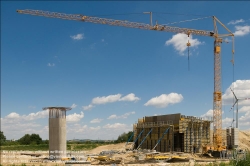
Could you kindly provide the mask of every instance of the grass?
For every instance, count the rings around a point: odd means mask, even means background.
[[[38,145],[15,145],[1,146],[1,150],[16,150],[33,151],[48,151],[49,149],[49,145],[47,144],[42,144]],[[89,150],[93,149],[99,146],[106,145],[108,144],[106,143],[82,143],[80,144],[67,144],[67,150]],[[72,149],[71,148],[72,146]]]
[[[250,153],[249,151],[246,155],[245,159],[240,160],[236,161],[238,160],[231,160],[230,163],[231,165],[229,166],[233,165],[231,166],[250,166]]]
[[[5,146],[1,146],[1,150],[23,150],[32,151],[36,151],[40,150],[41,151],[45,151],[49,150],[49,145],[47,144],[42,144],[38,145],[15,145]]]

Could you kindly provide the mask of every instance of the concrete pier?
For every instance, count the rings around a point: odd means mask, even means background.
[[[69,107],[46,107],[42,109],[45,109],[49,111],[49,155],[51,159],[53,158],[57,160],[61,160],[62,157],[66,157],[67,153],[66,135],[66,111],[72,109]]]

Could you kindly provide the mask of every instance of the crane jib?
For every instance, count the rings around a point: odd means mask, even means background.
[[[135,22],[131,22],[123,20],[118,20],[103,18],[96,17],[86,16],[79,14],[69,14],[54,12],[35,10],[25,9],[27,10],[17,10],[18,13],[23,14],[28,14],[32,15],[48,17],[64,19],[88,22],[100,24],[104,24],[116,26],[122,26],[126,27],[143,29],[148,30],[152,30],[170,32],[179,33],[192,34],[204,36],[213,36],[214,33],[210,31],[200,30],[190,29],[184,28],[174,27],[163,25],[158,25],[158,24],[153,26],[148,24]]]

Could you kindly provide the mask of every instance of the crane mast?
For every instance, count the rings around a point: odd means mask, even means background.
[[[221,80],[221,44],[223,41],[222,37],[232,36],[233,46],[232,52],[234,57],[234,34],[223,24],[213,15],[214,31],[200,30],[168,26],[156,24],[155,25],[149,24],[134,22],[127,21],[123,20],[118,20],[103,18],[88,16],[80,14],[69,14],[53,12],[48,11],[36,10],[24,9],[26,10],[17,10],[18,13],[23,14],[27,14],[31,15],[49,17],[62,19],[80,21],[93,23],[100,24],[105,24],[109,25],[126,27],[133,28],[137,28],[147,30],[151,30],[167,32],[178,33],[183,33],[188,35],[192,34],[195,35],[213,37],[214,39],[214,82],[213,105],[213,126],[214,124],[213,133],[213,142],[216,150],[222,150],[222,136],[221,132],[222,128],[222,103]],[[217,22],[225,28],[229,33],[225,34],[219,34],[216,23]],[[232,56],[232,63],[234,60]]]

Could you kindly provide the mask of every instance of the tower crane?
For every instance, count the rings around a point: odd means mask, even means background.
[[[223,149],[222,142],[222,103],[221,80],[221,43],[223,42],[223,38],[231,36],[233,45],[232,52],[232,58],[231,62],[232,62],[234,66],[234,35],[224,24],[220,22],[216,16],[212,16],[214,29],[213,31],[201,30],[186,28],[175,27],[171,26],[161,25],[157,23],[154,26],[152,23],[152,12],[146,12],[151,14],[151,24],[141,23],[137,22],[133,22],[122,20],[117,20],[90,16],[79,14],[69,14],[53,12],[48,11],[36,10],[24,9],[26,10],[17,10],[17,13],[48,17],[55,18],[85,22],[100,24],[105,24],[109,25],[126,27],[131,28],[135,28],[147,30],[161,31],[163,32],[182,33],[188,35],[194,35],[205,36],[209,37],[214,38],[214,81],[213,104],[213,127],[214,125],[213,134],[213,138],[214,148],[219,151]],[[224,34],[218,34],[217,23],[224,27],[228,33]],[[189,48],[190,44],[188,41],[187,45]]]

